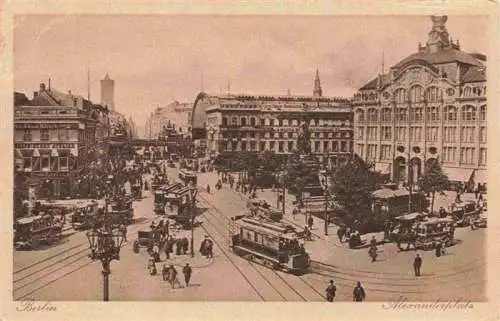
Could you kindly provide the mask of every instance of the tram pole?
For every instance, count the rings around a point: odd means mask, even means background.
[[[329,219],[328,212],[328,201],[329,197],[328,184],[328,180],[327,173],[329,172],[326,172],[325,175],[325,207],[324,226],[324,235],[327,236],[328,234],[328,223]]]

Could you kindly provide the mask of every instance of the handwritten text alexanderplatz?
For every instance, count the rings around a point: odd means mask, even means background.
[[[408,298],[401,296],[401,297],[383,304],[381,308],[388,310],[442,310],[440,311],[457,309],[458,310],[473,309],[473,304],[468,301],[463,301],[460,299],[439,299],[435,301],[431,302],[409,302]]]

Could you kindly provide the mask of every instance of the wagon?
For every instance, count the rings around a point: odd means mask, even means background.
[[[138,231],[138,236],[136,240],[134,241],[133,245],[133,249],[134,253],[139,253],[141,247],[145,247],[149,250],[153,248],[154,240],[154,232],[150,230],[149,231],[145,230],[142,230]]]

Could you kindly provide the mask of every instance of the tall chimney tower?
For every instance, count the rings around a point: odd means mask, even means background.
[[[313,96],[314,97],[322,97],[322,90],[319,76],[319,72],[317,69],[316,72],[314,83]]]
[[[108,106],[109,111],[114,111],[114,80],[110,79],[110,78],[107,72],[105,76],[101,81],[101,102],[104,106]]]

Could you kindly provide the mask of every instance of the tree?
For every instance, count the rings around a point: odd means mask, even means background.
[[[356,219],[362,223],[370,220],[371,216],[371,206],[373,201],[372,192],[377,189],[378,181],[378,176],[373,172],[369,170],[369,166],[357,155],[353,155],[351,159],[344,165],[338,168],[334,173],[332,179],[332,184],[330,188],[330,193],[335,196],[335,201],[347,212],[347,216],[352,220]]]
[[[430,159],[426,164],[424,172],[419,183],[421,190],[426,193],[431,193],[432,197],[431,206],[431,212],[433,212],[434,208],[435,193],[445,190],[448,185],[448,177],[444,173],[439,163],[436,159]]]

